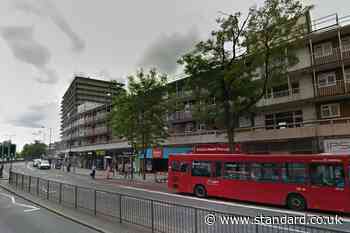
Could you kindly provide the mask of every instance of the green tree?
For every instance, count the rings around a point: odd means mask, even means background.
[[[285,53],[290,43],[281,43],[281,37],[286,41],[290,38],[298,39],[301,32],[291,29],[296,27],[297,18],[303,14],[304,10],[299,1],[289,0],[266,0],[262,8],[257,9],[251,8],[244,18],[240,12],[230,15],[217,18],[218,29],[211,32],[211,38],[196,45],[193,51],[183,56],[179,61],[185,68],[185,72],[188,76],[188,85],[194,92],[196,103],[194,116],[203,123],[213,123],[226,130],[230,151],[234,152],[234,133],[239,117],[252,110],[256,103],[263,97],[268,86],[275,82],[274,78],[281,78],[287,73],[287,69],[298,61],[293,53]],[[277,67],[272,65],[278,59],[285,60],[287,55],[289,61]],[[262,43],[260,39],[260,33],[267,34]],[[260,72],[264,66],[264,73]],[[215,104],[207,104],[215,101]]]
[[[145,73],[142,69],[134,76],[128,76],[128,86],[126,91],[121,93],[114,98],[111,116],[111,121],[112,131],[114,135],[127,139],[136,154],[143,153],[143,174],[145,180],[145,171],[146,149],[158,145],[168,137],[166,116],[168,109],[168,105],[165,99],[166,95],[167,87],[166,88],[167,77],[158,73],[154,68],[147,73]]]
[[[40,158],[41,156],[42,155],[47,153],[47,149],[48,147],[47,145],[36,140],[36,141],[33,142],[35,143],[25,144],[21,152],[21,156],[27,160],[31,160],[35,158]]]

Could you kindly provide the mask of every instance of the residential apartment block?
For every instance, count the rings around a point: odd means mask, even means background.
[[[257,112],[240,117],[235,134],[235,141],[240,144],[243,151],[250,153],[305,153],[328,152],[350,152],[350,23],[350,17],[339,18],[334,14],[315,21],[310,21],[310,31],[305,37],[304,44],[295,50],[299,63],[290,68],[288,77],[283,85],[275,86],[268,90],[263,98],[257,104]],[[105,115],[109,110],[109,106],[103,105],[110,102],[110,98],[105,97],[109,87],[107,82],[77,77],[73,82],[63,98],[62,105],[62,141],[71,142],[71,148],[66,148],[65,152],[70,151],[81,153],[94,154],[98,151],[103,151],[103,155],[120,156],[124,153],[131,153],[129,145],[120,138],[113,138],[109,129],[106,125]],[[175,94],[184,107],[183,110],[167,115],[170,136],[161,148],[149,148],[146,158],[156,160],[167,160],[168,154],[176,151],[185,152],[199,144],[206,144],[227,143],[226,132],[218,127],[200,124],[194,119],[192,110],[195,101],[191,91],[186,89],[186,78],[174,81],[169,84],[174,86]],[[90,91],[99,89],[95,94]],[[102,90],[99,85],[103,86]]]
[[[312,31],[305,37],[305,43],[295,51],[300,62],[291,68],[287,79],[283,85],[276,86],[266,91],[266,96],[257,103],[257,112],[240,117],[235,135],[235,141],[241,144],[244,151],[251,153],[266,153],[277,152],[300,153],[350,151],[350,25],[346,24],[350,21],[350,17],[339,18],[335,15],[331,15],[313,22],[310,26]],[[184,137],[201,138],[195,143],[203,143],[226,142],[225,132],[199,124],[192,118],[191,109],[193,102],[190,91],[183,89],[182,80],[177,83],[178,96],[184,99],[185,109],[170,116],[171,128],[177,138]],[[192,141],[185,138],[184,141]]]

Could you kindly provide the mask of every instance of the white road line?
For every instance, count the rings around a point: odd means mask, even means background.
[[[0,195],[4,196],[10,199],[13,205],[22,206],[20,207],[29,208],[23,211],[25,212],[30,212],[38,210],[40,210],[40,208],[34,206],[18,203],[16,201],[14,197],[14,196],[3,193],[0,193]]]
[[[205,202],[209,203],[227,205],[225,206],[240,207],[250,209],[260,210],[269,211],[285,214],[295,215],[302,216],[311,216],[309,217],[316,216],[324,216],[322,215],[317,215],[310,212],[301,213],[296,211],[286,210],[271,208],[252,205],[240,204],[232,202],[216,201],[207,199],[203,199],[195,197],[184,196],[182,195],[163,192],[150,190],[146,189],[127,186],[121,185],[119,185],[119,187],[140,191],[149,192],[151,193],[164,195],[174,197],[180,197],[185,199],[194,200]],[[342,217],[342,221],[350,223],[350,218],[346,218]]]

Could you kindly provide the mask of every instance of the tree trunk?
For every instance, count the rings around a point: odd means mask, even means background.
[[[229,102],[230,96],[229,98],[229,94],[226,88],[226,84],[224,80],[222,80],[222,85],[224,101],[224,119],[227,131],[228,142],[229,150],[230,153],[234,153],[234,144],[233,119],[231,112],[231,107]]]

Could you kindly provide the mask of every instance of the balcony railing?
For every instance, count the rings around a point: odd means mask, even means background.
[[[260,100],[257,104],[259,106],[266,106],[276,104],[283,103],[300,100],[301,98],[300,92],[299,88],[293,88],[292,90],[288,89],[275,92],[271,92],[264,98]]]
[[[330,84],[323,86],[318,85],[318,96],[322,96],[320,97],[327,96],[332,96],[341,95],[346,93],[350,93],[350,80],[345,80],[347,81],[341,80],[335,80],[337,81],[332,84]]]
[[[341,59],[340,52],[340,48],[338,47],[334,48],[332,48],[332,51],[328,54],[318,54],[314,53],[314,57],[315,65],[320,65],[335,62],[340,60]]]
[[[189,120],[192,119],[192,113],[189,111],[185,111],[181,112],[176,112],[169,115],[168,120],[171,121],[185,120]]]

